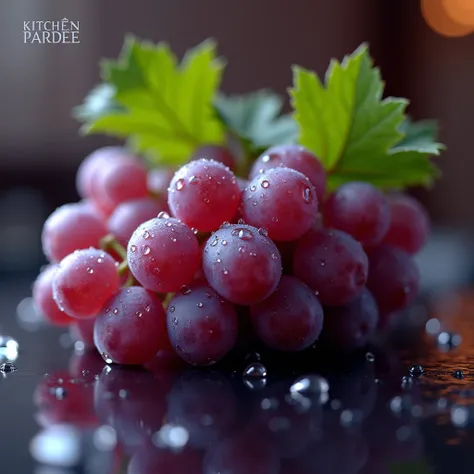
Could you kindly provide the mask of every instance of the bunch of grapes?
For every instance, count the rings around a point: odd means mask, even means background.
[[[419,274],[412,257],[424,245],[429,233],[429,220],[423,207],[409,196],[399,194],[387,195],[366,182],[348,182],[329,194],[326,188],[326,173],[315,155],[299,145],[272,146],[255,161],[244,179],[233,174],[239,163],[224,146],[203,146],[181,169],[147,169],[143,162],[122,148],[101,148],[87,157],[78,169],[77,186],[82,202],[61,206],[45,222],[42,238],[43,249],[50,262],[32,287],[36,306],[52,324],[70,325],[77,337],[97,349],[108,363],[143,365],[159,355],[179,356],[191,365],[211,365],[251,338],[275,351],[297,352],[319,343],[342,351],[363,347],[380,327],[385,326],[392,315],[411,303],[419,290]]]

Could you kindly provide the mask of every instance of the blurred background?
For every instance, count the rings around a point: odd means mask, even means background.
[[[125,0],[105,1],[83,0],[1,0],[0,6],[0,93],[3,116],[0,137],[0,266],[3,272],[35,272],[43,262],[40,245],[41,226],[46,217],[60,204],[78,199],[74,182],[75,172],[80,161],[95,148],[113,142],[101,137],[80,138],[77,124],[70,112],[99,80],[98,61],[104,57],[117,58],[126,33],[132,32],[140,38],[168,42],[178,55],[210,36],[218,40],[220,53],[229,60],[222,88],[229,93],[240,93],[268,86],[285,95],[291,81],[290,65],[296,63],[324,74],[330,59],[352,52],[361,42],[367,41],[386,82],[386,94],[411,98],[409,112],[415,119],[438,118],[441,129],[441,139],[449,148],[438,161],[444,176],[433,191],[413,191],[427,205],[437,231],[432,244],[424,254],[430,279],[453,277],[465,278],[472,273],[469,258],[471,234],[474,230],[474,186],[474,161],[471,157],[474,116],[474,33],[474,2],[470,0],[314,0],[310,2],[299,0],[225,0],[145,0],[135,3]],[[23,22],[30,20],[59,20],[63,18],[80,22],[80,44],[23,44]],[[436,257],[436,268],[429,266]]]

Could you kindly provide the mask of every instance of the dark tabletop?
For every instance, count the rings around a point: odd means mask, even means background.
[[[10,358],[18,370],[0,373],[1,414],[0,419],[0,458],[2,474],[68,474],[72,473],[187,474],[300,474],[472,473],[471,448],[474,443],[474,323],[474,298],[467,292],[447,296],[431,305],[419,304],[407,316],[414,327],[409,332],[404,328],[358,353],[343,356],[314,350],[295,357],[261,353],[237,353],[229,363],[211,369],[194,369],[157,360],[146,369],[108,368],[96,353],[84,351],[68,337],[67,331],[42,325],[35,317],[29,298],[31,278],[11,278],[2,282],[0,297],[2,308],[0,335],[13,337],[19,344],[18,358],[3,349],[5,363]],[[266,369],[267,377],[243,377],[245,367],[260,362]],[[293,385],[297,378],[306,377],[299,385]]]

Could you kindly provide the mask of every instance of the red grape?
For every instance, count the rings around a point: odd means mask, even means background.
[[[390,226],[387,233],[382,243],[399,248],[411,254],[417,253],[423,246],[428,238],[430,231],[430,223],[428,215],[426,211],[420,203],[411,197],[403,195],[396,195],[389,198],[391,212],[391,217]]]
[[[215,290],[226,299],[236,304],[247,305],[256,303],[268,297],[275,289],[279,282],[281,275],[281,257],[274,243],[266,236],[265,232],[244,224],[226,224],[213,234],[206,244],[203,256],[203,270],[208,281]]]
[[[215,363],[227,354],[234,346],[237,339],[238,329],[237,314],[232,304],[223,300],[213,289],[206,284],[198,281],[184,288],[173,297],[169,303],[167,311],[167,322],[168,334],[172,345],[180,356],[189,363],[193,365],[209,365]]]
[[[82,162],[78,169],[76,176],[76,185],[79,195],[83,198],[91,198],[96,195],[97,185],[98,178],[102,171],[109,161],[114,160],[118,156],[122,156],[126,153],[122,148],[109,146],[97,149],[88,155]]]
[[[276,241],[290,241],[299,238],[312,227],[316,220],[318,211],[318,202],[315,189],[304,175],[292,169],[279,167],[270,169],[259,175],[250,183],[242,195],[242,216],[246,223],[257,227],[261,227],[267,230],[269,237]]]
[[[312,229],[298,242],[294,255],[293,266],[294,275],[306,283],[318,296],[323,305],[339,306],[344,304],[361,292],[367,282],[368,268],[368,258],[359,242],[355,241],[350,235],[338,230]]]
[[[148,190],[156,196],[162,196],[167,197],[168,188],[171,181],[177,169],[169,168],[154,168],[149,171],[147,177],[147,184]]]
[[[50,261],[54,262],[58,262],[76,250],[85,249],[91,247],[97,247],[101,238],[106,235],[107,231],[106,227],[98,217],[96,213],[92,211],[89,205],[81,203],[67,204],[57,209],[49,216],[44,225],[42,235],[42,241],[43,251]]]
[[[234,216],[239,205],[241,193],[239,186],[235,177],[228,167],[214,160],[200,159],[189,163],[178,170],[171,181],[168,196],[168,201],[171,213],[191,227],[203,232],[209,232],[218,229],[222,222],[231,220]]]
[[[115,261],[111,256],[101,250],[90,248],[82,250],[78,250],[64,258],[60,263],[53,282],[53,296],[59,307],[72,317],[83,318],[94,317],[100,310],[105,302],[119,289],[119,278]]]
[[[50,322],[55,325],[61,326],[70,325],[76,320],[60,309],[53,298],[53,282],[57,269],[57,265],[50,265],[43,270],[37,278],[33,286],[32,292],[35,308]]]
[[[155,217],[162,211],[167,211],[167,203],[162,199],[155,199],[147,197],[124,202],[118,205],[108,220],[108,231],[112,233],[122,246],[126,247],[131,236],[137,227],[141,224]]]
[[[141,287],[131,287],[121,289],[104,305],[104,309],[99,314],[94,325],[94,340],[97,348],[106,360],[110,360],[115,363],[129,365],[140,365],[152,359],[160,349],[168,344],[166,332],[166,315],[160,300],[157,296]]]
[[[253,326],[261,340],[270,348],[282,351],[300,351],[312,345],[320,335],[323,323],[323,311],[318,299],[306,284],[291,276],[283,275],[274,293],[266,299],[250,308]]]
[[[408,306],[418,294],[420,277],[418,269],[415,263],[412,259],[409,254],[400,249],[384,245],[382,245],[368,252],[370,268],[368,281],[367,285],[375,298],[379,307],[380,312],[384,315],[400,310]]]
[[[296,145],[279,145],[269,149],[261,155],[255,162],[249,176],[251,180],[257,177],[261,173],[266,171],[272,168],[284,166],[298,171],[306,176],[315,188],[318,199],[323,200],[325,194],[326,182],[326,174],[324,168],[314,154],[302,146]]]
[[[236,161],[234,157],[229,150],[225,146],[217,145],[204,145],[199,148],[192,156],[190,161],[193,161],[204,158],[210,160],[214,160],[223,164],[233,170],[235,169],[236,165]]]
[[[324,324],[322,336],[322,340],[331,347],[339,349],[343,351],[354,349],[365,346],[374,334],[377,327],[379,317],[377,304],[371,293],[365,288],[361,294],[357,296],[345,305],[336,307],[326,307],[324,310]]]
[[[176,292],[183,286],[191,282],[201,263],[201,255],[198,241],[192,230],[179,220],[165,217],[152,219],[140,225],[132,235],[129,241],[127,253],[128,264],[131,272],[141,285],[148,289],[159,293]]]
[[[349,234],[365,246],[373,246],[379,244],[382,240],[387,232],[390,222],[390,208],[387,198],[376,188],[369,183],[359,182],[352,182],[343,185],[336,190],[329,198],[324,207],[324,222],[327,227],[338,229],[343,231]]]
[[[92,198],[101,209],[105,210],[107,214],[111,213],[117,205],[123,202],[138,198],[146,197],[148,195],[147,178],[147,170],[141,161],[136,157],[129,155],[118,155],[114,160],[107,163],[107,166],[102,169],[97,179],[97,188]]]

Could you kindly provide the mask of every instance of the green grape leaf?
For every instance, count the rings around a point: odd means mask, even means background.
[[[258,153],[271,146],[282,144],[296,143],[298,130],[294,119],[289,115],[282,115],[283,99],[271,91],[263,89],[249,94],[227,96],[220,93],[216,98],[215,107],[218,114],[228,130],[245,142],[250,151]]]
[[[103,61],[102,66],[102,77],[114,91],[113,100],[119,105],[118,109],[94,117],[83,125],[84,133],[103,133],[127,139],[137,153],[143,154],[155,164],[179,165],[185,163],[198,147],[205,144],[222,144],[225,139],[225,130],[213,107],[214,98],[219,87],[224,66],[224,62],[217,56],[215,43],[209,40],[188,51],[181,63],[166,44],[155,45],[147,42],[141,42],[130,36],[126,38],[120,58],[116,61]]]
[[[332,60],[323,83],[314,72],[294,66],[294,84],[290,91],[295,119],[299,128],[299,142],[316,154],[327,171],[329,188],[333,189],[347,181],[360,180],[370,182],[382,188],[401,188],[418,185],[430,185],[439,173],[430,160],[430,155],[438,155],[443,147],[429,138],[427,132],[413,132],[409,138],[407,130],[411,127],[405,123],[405,110],[408,103],[406,99],[390,97],[383,99],[384,86],[379,69],[374,66],[366,45],[362,45],[352,55],[345,57],[342,63]]]
[[[111,84],[103,83],[94,87],[85,98],[83,104],[80,105],[73,108],[73,117],[82,122],[91,122],[96,120],[100,117],[113,113],[122,111],[122,107],[118,104],[114,98],[115,94],[115,89]]]

